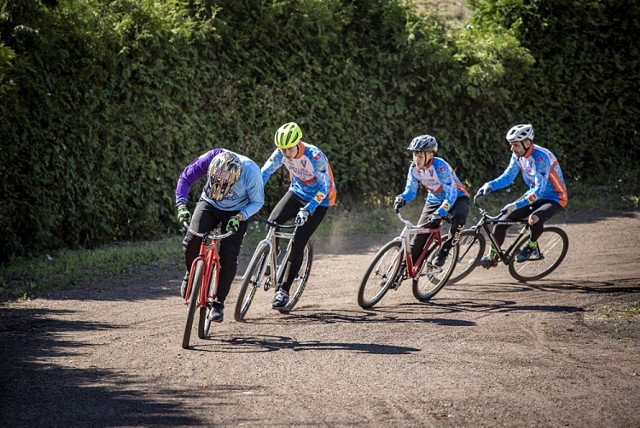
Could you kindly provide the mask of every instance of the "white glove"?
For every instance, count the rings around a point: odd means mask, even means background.
[[[308,219],[309,215],[309,211],[305,208],[301,208],[297,215],[295,220],[295,224],[299,226],[303,225]]]
[[[492,192],[490,184],[487,182],[478,190],[477,195],[480,196],[485,196]]]
[[[517,209],[515,204],[513,203],[509,203],[511,204],[508,204],[502,208],[501,213],[508,216],[509,215],[512,213]]]

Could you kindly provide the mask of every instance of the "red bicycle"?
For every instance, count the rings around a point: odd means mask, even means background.
[[[426,302],[438,293],[446,283],[455,267],[458,251],[457,245],[451,248],[443,266],[437,267],[433,263],[444,242],[440,232],[440,228],[430,228],[413,224],[398,213],[398,217],[405,226],[400,236],[384,245],[375,256],[367,269],[361,282],[358,294],[358,303],[363,308],[370,308],[380,301],[389,289],[397,289],[405,279],[412,278],[413,282],[412,290],[415,298],[422,302]],[[416,234],[429,234],[428,238],[420,255],[414,263],[411,256],[410,240]],[[447,217],[443,219],[448,222],[451,220]]]
[[[202,238],[199,255],[192,263],[187,289],[185,295],[185,302],[188,306],[187,318],[182,341],[182,348],[187,349],[189,345],[195,312],[198,308],[200,312],[198,326],[198,338],[207,339],[212,321],[208,318],[208,305],[215,299],[218,285],[220,262],[218,250],[219,241],[233,234],[233,230],[221,235],[218,230],[203,233],[199,233],[192,229],[185,223],[186,230],[195,236]]]

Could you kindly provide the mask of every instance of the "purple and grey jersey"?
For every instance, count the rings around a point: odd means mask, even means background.
[[[260,169],[254,161],[243,155],[237,154],[241,162],[242,167],[240,177],[230,190],[228,194],[220,201],[213,200],[206,195],[206,183],[200,197],[215,207],[224,211],[239,211],[245,221],[260,210],[264,203],[264,188]],[[176,205],[187,204],[189,192],[194,183],[206,176],[210,163],[215,156],[226,149],[216,148],[198,157],[187,166],[179,176],[175,194]]]

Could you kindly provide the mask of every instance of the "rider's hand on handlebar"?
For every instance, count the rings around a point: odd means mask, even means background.
[[[177,217],[178,221],[181,225],[186,222],[186,223],[190,223],[191,217],[191,215],[186,205],[180,205],[179,207],[178,205]]]
[[[240,222],[240,218],[236,215],[230,218],[227,224],[227,228],[225,228],[229,231],[233,231],[235,233],[239,230]]]
[[[405,199],[401,196],[399,195],[395,197],[393,204],[393,209],[397,212],[395,213],[399,212],[399,209],[403,207],[406,203]]]
[[[425,227],[434,228],[436,228],[440,226],[442,221],[442,217],[438,214],[434,212],[429,218],[425,224]]]
[[[301,208],[297,215],[295,219],[295,224],[299,226],[303,225],[308,220],[309,214],[308,210],[304,208]]]
[[[492,191],[490,186],[489,183],[485,183],[478,191],[476,196],[487,196]]]

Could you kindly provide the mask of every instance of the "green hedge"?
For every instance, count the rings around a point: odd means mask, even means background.
[[[473,189],[503,168],[508,156],[503,135],[512,124],[532,121],[538,140],[558,154],[568,180],[600,180],[604,171],[618,179],[634,169],[638,111],[638,53],[631,35],[639,32],[639,7],[622,1],[505,1],[469,0],[473,17],[469,27],[454,30],[429,12],[418,16],[414,7],[399,0],[293,0],[276,2],[256,0],[59,0],[39,1],[5,0],[0,9],[0,211],[0,263],[18,255],[65,247],[92,247],[115,241],[153,238],[176,231],[173,195],[178,174],[189,161],[210,148],[221,146],[247,154],[261,165],[272,150],[272,135],[280,124],[293,120],[300,122],[307,140],[322,147],[330,159],[338,185],[340,201],[383,203],[401,190],[410,156],[404,149],[413,136],[428,132],[439,138],[442,154]],[[267,187],[268,208],[272,206],[287,186],[287,175],[281,172]]]

